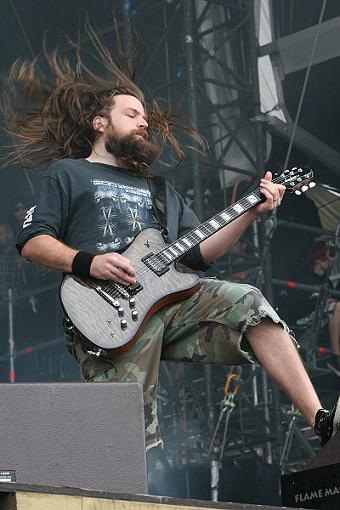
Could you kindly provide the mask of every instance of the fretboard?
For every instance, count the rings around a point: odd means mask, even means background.
[[[191,249],[205,240],[252,208],[264,199],[262,193],[261,195],[259,188],[234,204],[221,212],[215,215],[187,233],[161,251],[153,256],[156,257],[168,265],[184,255]]]

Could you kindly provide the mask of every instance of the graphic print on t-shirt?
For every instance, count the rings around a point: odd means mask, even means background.
[[[98,228],[100,232],[101,241],[97,243],[97,248],[99,252],[115,251],[123,251],[133,240],[140,231],[148,227],[159,228],[159,225],[155,216],[150,194],[148,189],[125,185],[124,184],[101,180],[93,180],[94,192],[94,196],[95,200],[98,205]]]

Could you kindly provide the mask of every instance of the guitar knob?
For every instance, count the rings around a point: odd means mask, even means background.
[[[129,301],[129,305],[131,309],[135,307],[135,298],[130,298]]]
[[[138,319],[138,311],[134,310],[132,312],[132,319],[135,321],[139,320]]]
[[[119,317],[123,317],[124,315],[124,309],[121,307],[119,307],[118,310],[118,315]]]
[[[128,325],[126,320],[124,319],[122,319],[121,322],[121,328],[122,330],[126,330],[127,329],[127,325]]]

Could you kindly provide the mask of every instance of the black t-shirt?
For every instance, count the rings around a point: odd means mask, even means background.
[[[28,212],[16,244],[20,252],[27,239],[43,234],[50,235],[71,247],[97,254],[114,251],[122,252],[140,231],[149,227],[160,228],[154,210],[147,180],[123,169],[110,165],[98,163],[91,163],[83,159],[68,159],[54,162],[42,176],[37,205],[32,207]]]

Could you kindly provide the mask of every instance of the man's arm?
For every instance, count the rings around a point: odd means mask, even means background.
[[[271,172],[266,172],[265,177],[261,180],[260,185],[261,193],[265,196],[266,201],[260,204],[253,209],[245,213],[236,220],[223,228],[201,243],[200,249],[203,259],[208,262],[212,262],[223,255],[236,243],[243,233],[259,215],[270,211],[279,205],[285,192],[285,187],[271,182],[272,176]]]
[[[48,268],[65,272],[65,273],[72,272],[72,263],[74,257],[78,251],[67,246],[51,236],[47,235],[38,235],[28,240],[24,245],[21,251],[21,255],[28,260]]]
[[[78,251],[67,246],[51,236],[47,235],[38,235],[29,239],[24,245],[21,251],[21,255],[30,261],[41,265],[51,269],[62,271],[66,273],[71,273],[73,260]],[[93,258],[90,270],[91,276],[101,279],[114,280],[125,285],[132,284],[136,282],[134,270],[130,264],[128,259],[117,253],[109,253],[101,255],[97,255]]]

